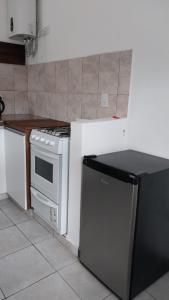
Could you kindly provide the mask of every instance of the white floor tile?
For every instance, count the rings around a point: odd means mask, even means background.
[[[7,198],[7,199],[0,200],[0,209],[6,206],[9,206],[14,203],[10,200],[12,199]]]
[[[30,219],[32,218],[28,216],[23,210],[16,206],[14,206],[16,205],[12,203],[10,204],[5,206],[1,208],[4,213],[14,222],[12,223],[18,224]]]
[[[150,295],[145,292],[142,293],[138,295],[138,296],[133,299],[134,300],[154,300],[154,298],[150,296]]]
[[[80,297],[81,299],[90,300],[101,300],[103,299],[111,293],[107,288],[103,285],[89,272],[78,262],[77,262],[67,267],[60,271],[59,272],[64,279],[76,292]]]
[[[39,250],[46,258],[56,270],[62,269],[64,267],[71,264],[77,260],[77,258],[72,254],[59,242],[54,238],[51,238],[40,243],[36,244],[36,246]]]
[[[167,274],[161,278],[152,285],[147,289],[147,292],[151,295],[157,300],[169,300],[169,275]]]
[[[46,239],[51,237],[51,234],[43,227],[37,222],[35,220],[31,220],[22,223],[16,226],[26,235],[26,237],[33,243],[35,243],[40,242]]]
[[[0,300],[4,299],[4,295],[2,293],[0,289]]]
[[[58,274],[54,274],[42,280],[28,288],[11,297],[7,298],[10,300],[60,300],[78,300],[80,299],[74,292],[64,281]]]
[[[15,253],[0,259],[0,286],[6,297],[13,294],[35,282],[45,277],[53,272],[53,270],[43,257],[39,253],[34,247],[29,247],[19,251]]]
[[[4,214],[1,210],[0,213],[0,230],[8,227],[12,226],[13,224],[9,218],[5,215]]]
[[[0,231],[0,257],[2,257],[11,253],[16,252],[16,251],[24,248],[29,246],[30,244],[30,243],[24,236],[16,227],[17,226],[13,226]]]
[[[116,295],[111,294],[111,295],[103,299],[106,300],[118,300],[120,299],[115,296]]]

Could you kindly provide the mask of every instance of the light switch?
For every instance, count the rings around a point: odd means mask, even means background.
[[[105,93],[103,94],[101,94],[100,102],[100,106],[103,107],[108,107],[109,105],[109,95]]]

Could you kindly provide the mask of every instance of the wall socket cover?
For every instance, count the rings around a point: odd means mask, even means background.
[[[109,95],[105,93],[104,93],[102,94],[101,95],[100,102],[100,106],[103,107],[108,107],[109,105]]]

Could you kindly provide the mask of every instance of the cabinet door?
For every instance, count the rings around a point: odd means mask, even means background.
[[[6,193],[6,180],[5,163],[5,152],[4,135],[4,129],[2,128],[0,128],[0,195]]]
[[[22,208],[27,209],[27,199],[26,178],[26,145],[25,136],[21,134],[16,133],[6,129],[5,132],[5,141],[6,163],[6,174],[7,188],[7,192],[11,198],[15,200]]]
[[[84,166],[83,187],[81,213],[80,250],[80,260],[85,265],[123,300],[127,300],[129,296],[130,275],[131,265],[131,257],[133,241],[135,219],[137,196],[137,186],[116,179]]]

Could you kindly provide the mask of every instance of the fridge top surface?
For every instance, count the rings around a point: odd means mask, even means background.
[[[112,169],[112,176],[114,170],[118,170],[126,173],[127,174],[132,174],[136,176],[139,176],[146,173],[151,174],[162,171],[168,169],[169,169],[169,160],[164,158],[162,158],[148,154],[132,150],[127,150],[123,151],[117,152],[107,154],[99,155],[95,157],[87,158],[87,163],[86,163],[89,167],[93,167],[97,165],[97,169],[102,169],[103,165],[105,168],[106,166],[110,169]]]

